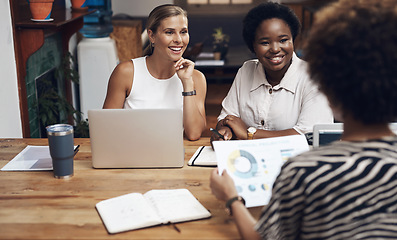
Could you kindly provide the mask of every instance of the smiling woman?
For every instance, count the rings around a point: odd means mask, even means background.
[[[300,30],[300,24],[298,19],[291,9],[283,5],[269,2],[257,6],[248,12],[243,22],[243,37],[248,48],[256,55],[257,59],[246,61],[239,70],[228,94],[221,104],[223,108],[218,118],[217,130],[224,136],[226,140],[233,139],[264,138],[307,133],[311,132],[314,124],[323,123],[333,123],[332,112],[324,95],[318,91],[317,86],[313,84],[306,70],[307,66],[306,62],[298,58],[294,52],[294,41]],[[211,140],[219,140],[218,136],[213,134]]]
[[[150,42],[149,46],[145,51],[145,56],[120,63],[113,72],[109,80],[107,95],[104,103],[103,108],[117,108],[134,109],[151,108],[155,109],[162,108],[179,108],[183,110],[183,120],[185,135],[190,140],[195,140],[199,139],[206,125],[206,121],[204,103],[206,95],[206,81],[204,75],[199,71],[194,69],[194,63],[188,59],[184,59],[182,56],[189,43],[188,23],[186,11],[179,7],[171,4],[167,4],[156,7],[149,15],[147,23],[147,30]],[[168,127],[166,126],[161,126],[161,119],[158,127]]]

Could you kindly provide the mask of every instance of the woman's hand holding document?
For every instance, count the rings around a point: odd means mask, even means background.
[[[215,141],[214,140],[213,144],[217,161],[218,169],[220,175],[225,169],[232,178],[235,184],[238,194],[244,198],[246,202],[246,207],[262,206],[267,204],[271,196],[271,189],[274,182],[279,173],[282,166],[288,158],[309,150],[309,146],[304,135],[293,135],[289,136],[251,140]]]

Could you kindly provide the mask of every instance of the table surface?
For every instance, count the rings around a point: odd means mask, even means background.
[[[69,179],[55,179],[51,171],[21,172],[0,172],[0,239],[240,239],[239,235],[232,218],[228,216],[224,209],[224,203],[216,199],[211,193],[209,186],[209,176],[214,167],[193,167],[187,166],[187,162],[199,146],[210,145],[209,138],[203,138],[197,141],[184,141],[185,151],[185,164],[183,168],[171,169],[92,169],[90,139],[75,138],[75,145],[80,144],[80,150],[75,157],[74,165],[74,176]],[[164,225],[109,235],[106,230],[95,208],[95,204],[102,200],[134,192],[144,193],[153,189],[177,189],[186,188],[212,213],[212,218],[176,224],[181,232],[177,232],[171,225]],[[28,145],[48,145],[47,139],[0,139],[0,169]],[[261,207],[248,209],[256,217],[260,215]]]

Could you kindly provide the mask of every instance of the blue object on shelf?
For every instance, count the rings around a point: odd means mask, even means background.
[[[84,37],[91,38],[99,38],[108,37],[113,30],[112,21],[112,14],[113,14],[111,6],[111,0],[86,0],[86,6],[88,6],[88,9],[91,10],[97,9],[97,11],[91,14],[84,17],[84,25],[80,32]]]

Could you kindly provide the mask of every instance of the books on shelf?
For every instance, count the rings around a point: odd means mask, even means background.
[[[101,201],[96,204],[96,208],[108,232],[112,234],[132,230],[163,224],[183,222],[207,218],[211,217],[210,213],[193,195],[188,189],[167,189],[165,190],[153,190],[149,191],[144,194],[138,193],[131,193]]]
[[[196,60],[195,63],[196,66],[221,66],[225,65],[225,61],[223,60]]]
[[[225,65],[225,61],[223,60],[216,60],[214,57],[214,53],[212,52],[201,52],[197,57],[195,64],[197,66],[221,66]]]

